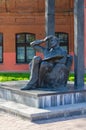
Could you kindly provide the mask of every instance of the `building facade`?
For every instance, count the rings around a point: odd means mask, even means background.
[[[45,0],[0,0],[0,71],[21,71],[19,72],[28,71],[29,69],[29,65],[28,65],[32,58],[35,54],[38,55],[43,56],[41,55],[43,54],[34,52],[34,51],[30,46],[30,42],[36,39],[40,39],[45,37]],[[67,52],[72,55],[74,54],[74,16],[73,12],[74,6],[74,0],[62,0],[62,2],[59,0],[55,0],[55,32],[56,36],[60,38],[60,45],[67,49]],[[85,62],[85,69],[86,67],[86,60]],[[85,1],[85,8],[86,6],[86,0]],[[85,29],[86,31],[86,27],[85,25]],[[86,44],[85,47],[86,49]]]

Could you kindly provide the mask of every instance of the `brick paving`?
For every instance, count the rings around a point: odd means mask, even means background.
[[[58,120],[58,119],[43,120],[41,121],[31,122],[27,119],[18,117],[18,116],[7,113],[0,111],[0,130],[86,130],[86,116],[81,116],[70,118],[65,120],[65,119]]]

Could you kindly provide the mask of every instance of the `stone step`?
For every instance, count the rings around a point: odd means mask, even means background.
[[[29,106],[39,108],[56,107],[63,106],[64,108],[64,105],[81,103],[85,102],[86,104],[86,89],[82,90],[72,90],[74,89],[64,91],[60,90],[62,91],[55,91],[44,89],[33,90],[25,91],[21,91],[20,88],[26,85],[28,81],[16,81],[18,82],[13,81],[15,82],[10,82],[0,83],[0,98],[4,99],[8,101],[12,101],[14,102],[23,104]]]
[[[69,117],[81,115],[85,115],[86,113],[86,103],[82,103],[71,105],[65,105],[64,107],[62,106],[56,107],[52,107],[44,109],[42,109],[31,107],[18,103],[16,103],[11,101],[3,100],[5,99],[0,99],[0,110],[2,110],[9,113],[14,114],[21,117],[28,119],[31,121],[41,120],[53,118],[57,118],[60,119]]]

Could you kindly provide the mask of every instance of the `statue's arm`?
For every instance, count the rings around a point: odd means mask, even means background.
[[[41,44],[45,42],[43,38],[42,40],[36,40],[30,43],[31,47],[33,47],[35,50],[39,52],[43,52],[44,51],[44,47],[41,46]]]
[[[43,52],[44,52],[45,48],[42,46],[40,45],[45,42],[47,45],[47,41],[51,39],[53,36],[51,35],[49,36],[48,36],[41,40],[36,40],[30,43],[31,47],[33,47],[36,51]]]
[[[46,36],[45,38],[40,40],[36,40],[30,43],[31,46],[33,47],[37,45],[39,45],[49,40],[53,37],[51,34],[50,36]]]

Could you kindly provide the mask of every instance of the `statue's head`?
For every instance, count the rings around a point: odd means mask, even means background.
[[[59,46],[60,43],[58,38],[56,36],[52,36],[49,40],[50,47],[53,48],[57,46]]]

